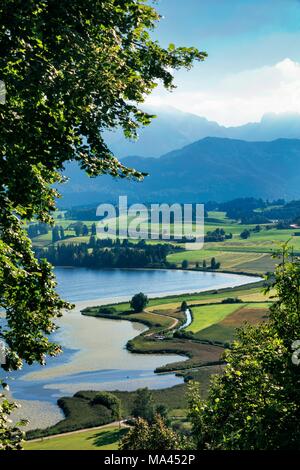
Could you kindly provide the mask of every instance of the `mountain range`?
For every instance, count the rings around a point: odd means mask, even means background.
[[[120,131],[110,132],[105,134],[106,139],[110,147],[118,157],[123,158],[132,155],[136,155],[146,157],[158,157],[173,150],[181,148],[198,140],[208,137],[216,137],[245,140],[246,141],[271,141],[279,138],[296,139],[300,139],[300,114],[294,113],[283,113],[279,114],[269,113],[264,115],[260,122],[250,123],[236,127],[224,127],[215,122],[207,120],[206,118],[183,112],[171,107],[163,107],[155,108],[146,106],[145,111],[158,116],[153,120],[151,125],[141,129],[138,141],[133,142],[126,139]]]
[[[278,139],[268,142],[249,142],[241,140],[224,138],[206,137],[182,148],[168,153],[158,158],[128,157],[122,160],[127,165],[149,173],[148,177],[141,183],[124,180],[115,180],[105,175],[91,180],[74,164],[69,165],[66,172],[70,180],[62,189],[64,197],[59,204],[66,207],[116,201],[119,195],[128,195],[129,202],[205,202],[209,200],[224,201],[240,197],[261,197],[265,199],[272,199],[283,198],[287,200],[300,198],[300,186],[299,182],[300,168],[300,139]]]

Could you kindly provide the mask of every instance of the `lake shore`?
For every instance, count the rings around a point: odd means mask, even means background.
[[[134,355],[126,349],[127,342],[143,332],[147,331],[148,327],[137,322],[132,322],[122,321],[117,325],[112,320],[106,319],[100,319],[89,317],[82,317],[81,312],[85,306],[98,305],[98,301],[89,302],[87,301],[77,303],[74,310],[65,314],[59,321],[60,328],[55,335],[55,340],[65,347],[76,351],[68,362],[57,366],[41,368],[39,371],[31,372],[23,376],[23,380],[29,381],[34,380],[50,380],[77,374],[102,370],[117,370],[124,367],[125,363],[127,369],[136,370],[144,369],[151,371],[154,363],[161,364],[165,361],[165,358],[155,357],[150,357],[143,358],[139,355]],[[170,360],[180,360],[178,356],[170,355]],[[63,384],[60,384],[60,389],[63,390]]]
[[[168,363],[185,361],[186,357],[176,355],[160,353],[143,355],[130,352],[126,349],[126,343],[146,331],[147,327],[139,323],[124,321],[116,322],[112,320],[82,317],[80,312],[87,307],[123,302],[130,300],[130,295],[100,297],[88,299],[84,298],[89,290],[91,279],[85,280],[86,270],[65,269],[60,271],[60,277],[66,273],[71,273],[71,278],[67,277],[62,286],[60,285],[61,294],[73,301],[71,297],[75,289],[78,296],[82,296],[83,300],[75,301],[76,306],[74,310],[65,314],[58,322],[60,329],[55,335],[54,339],[72,352],[64,363],[59,357],[59,364],[36,370],[29,370],[21,376],[23,388],[15,400],[22,401],[22,416],[31,416],[32,424],[29,428],[36,427],[36,422],[43,423],[43,428],[61,419],[61,412],[55,404],[56,399],[63,395],[70,395],[81,389],[108,390],[133,390],[139,387],[147,386],[151,388],[167,388],[182,382],[175,374],[155,375],[154,370]],[[185,282],[194,286],[198,283],[197,288],[186,289],[178,289],[175,283],[175,289],[166,289],[162,293],[153,288],[150,297],[160,299],[171,299],[179,295],[192,296],[194,292],[203,292],[208,290],[207,283],[214,289],[221,289],[254,283],[260,278],[256,280],[251,276],[243,276],[206,273],[186,272],[169,276],[169,270],[161,274],[164,283],[169,279],[173,280],[182,275]],[[41,399],[23,399],[31,389],[36,382],[41,392]],[[134,286],[134,280],[136,276],[144,278],[145,287],[149,285],[148,278],[149,274],[139,270],[138,273],[131,272],[129,284]],[[42,399],[50,394],[53,398],[53,404]],[[97,293],[99,289],[97,281],[93,287],[93,292]],[[152,271],[150,281],[156,279],[157,274]],[[201,279],[205,280],[203,288]],[[100,274],[92,272],[93,276]],[[125,278],[126,274],[120,273]],[[105,277],[106,273],[100,273]],[[110,350],[113,344],[114,350]],[[15,389],[15,383],[11,388]],[[121,277],[118,271],[117,276]]]

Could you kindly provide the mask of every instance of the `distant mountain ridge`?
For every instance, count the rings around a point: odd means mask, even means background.
[[[249,142],[233,139],[208,137],[180,149],[168,153],[159,158],[129,157],[123,160],[126,165],[137,168],[150,174],[141,184],[125,180],[114,180],[110,177],[104,176],[94,179],[90,179],[73,164],[68,167],[67,174],[71,177],[71,181],[63,187],[64,200],[59,204],[67,206],[116,201],[119,195],[127,194],[131,202],[205,202],[209,200],[224,201],[240,197],[261,197],[265,199],[272,199],[283,198],[287,200],[300,198],[300,139],[279,139],[269,142]]]
[[[215,137],[237,139],[248,141],[271,141],[279,138],[296,139],[300,139],[300,114],[294,113],[285,113],[279,114],[269,113],[264,115],[260,122],[248,124],[236,127],[227,127],[219,125],[217,122],[210,121],[203,117],[180,111],[171,107],[157,108],[148,108],[144,108],[148,113],[157,114],[157,118],[153,120],[150,126],[140,130],[138,141],[134,142],[126,140],[120,131],[106,133],[105,136],[110,146],[117,156],[122,158],[133,155],[137,155],[145,157],[158,157],[173,150],[180,148],[207,137]]]

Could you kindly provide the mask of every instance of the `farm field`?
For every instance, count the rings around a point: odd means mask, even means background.
[[[253,231],[247,240],[242,240],[240,237],[241,232],[246,229],[252,230],[257,226],[254,224],[243,224],[233,220],[226,218],[224,212],[209,212],[208,216],[205,220],[204,231],[205,233],[213,231],[217,228],[222,228],[228,234],[232,234],[233,238],[217,244],[229,246],[238,244],[244,246],[250,245],[254,242],[260,242],[266,249],[266,245],[274,247],[272,242],[278,242],[285,241],[290,238],[300,247],[300,242],[295,235],[300,233],[300,229],[291,228],[289,229],[278,229],[270,223],[266,230],[266,224],[262,224],[258,232]],[[99,220],[80,220],[60,218],[55,217],[55,225],[63,227],[68,237],[74,235],[74,230],[71,225],[79,222],[87,226],[90,231],[93,224],[99,224]],[[116,224],[122,229],[126,226],[123,217],[119,219],[109,219],[108,226]],[[51,229],[47,235],[40,236],[33,239],[34,243],[40,240],[51,242]],[[180,227],[175,224],[171,224],[170,233],[176,233]],[[142,231],[147,232],[149,223],[146,221],[140,225]],[[154,231],[158,233],[162,231],[162,225],[152,225]],[[212,242],[207,245],[213,245]],[[155,239],[153,242],[157,242]]]
[[[186,331],[191,331],[195,333],[221,321],[229,315],[234,312],[240,308],[240,304],[221,304],[217,305],[211,305],[194,307],[192,308],[193,316],[193,321]]]
[[[266,321],[268,316],[268,303],[254,304],[244,304],[222,320],[206,328],[201,329],[195,332],[195,338],[205,341],[207,340],[217,342],[229,343],[233,341],[236,332],[236,328],[242,327],[246,324],[253,325]]]
[[[191,294],[185,294],[169,296],[162,298],[156,298],[150,299],[146,309],[147,312],[159,312],[164,315],[168,311],[177,310],[177,315],[181,304],[185,300],[190,305],[202,303],[203,304],[220,302],[229,297],[237,297],[245,302],[261,302],[266,301],[273,295],[272,291],[269,295],[265,295],[262,291],[262,282],[258,283],[253,283],[253,285],[247,285],[239,287],[221,289],[217,291],[210,291]],[[128,302],[113,304],[113,306],[117,312],[130,312],[130,306]],[[90,307],[88,310],[91,314],[97,312],[98,307]]]
[[[206,248],[202,250],[188,251],[171,254],[166,258],[170,263],[174,263],[178,266],[180,266],[184,260],[188,260],[190,268],[195,268],[197,262],[201,269],[204,259],[208,268],[210,266],[210,262],[213,257],[222,264],[220,270],[225,270],[238,273],[243,272],[247,272],[253,274],[262,274],[268,271],[273,271],[276,261],[272,259],[269,254],[253,252],[225,251],[214,249],[208,249]]]
[[[173,244],[182,247],[182,251],[168,255],[167,261],[180,268],[185,260],[189,263],[188,269],[203,269],[203,262],[207,263],[205,269],[210,267],[211,259],[215,258],[220,265],[219,271],[227,271],[235,273],[264,274],[274,270],[277,260],[272,258],[272,253],[278,250],[280,244],[290,240],[296,254],[300,252],[300,229],[278,229],[273,225],[260,225],[259,231],[255,231],[255,224],[242,224],[225,217],[225,213],[213,211],[208,213],[205,225],[205,234],[212,232],[219,228],[224,230],[227,235],[231,234],[232,238],[217,242],[206,242],[202,250],[184,250],[185,244]],[[64,228],[65,239],[56,241],[53,245],[89,243],[92,225],[99,222],[87,220],[79,221],[88,228],[89,234],[84,236],[75,236],[74,225],[78,221],[70,219],[56,218],[55,224]],[[52,245],[52,233],[50,228],[49,233],[33,238],[33,245],[38,248],[45,248]],[[240,235],[244,230],[250,230],[250,238],[242,239]],[[149,244],[168,243],[164,240],[147,240]],[[141,230],[147,233],[148,227],[146,222],[141,225]],[[121,219],[117,221],[122,228],[125,222]],[[171,234],[179,228],[173,225],[171,229]],[[163,231],[161,225],[154,228],[159,232]],[[104,232],[100,237],[108,238]],[[114,224],[115,219],[109,221]],[[134,242],[139,240],[130,240]]]

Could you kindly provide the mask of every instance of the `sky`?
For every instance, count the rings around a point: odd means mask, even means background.
[[[172,42],[179,46],[195,46],[209,54],[204,63],[199,63],[190,71],[180,71],[175,74],[177,89],[171,93],[165,91],[162,87],[158,87],[146,101],[149,106],[172,106],[184,111],[202,116],[226,126],[234,126],[257,121],[266,113],[300,112],[300,0],[158,0],[155,7],[163,17],[152,36],[165,46]]]

